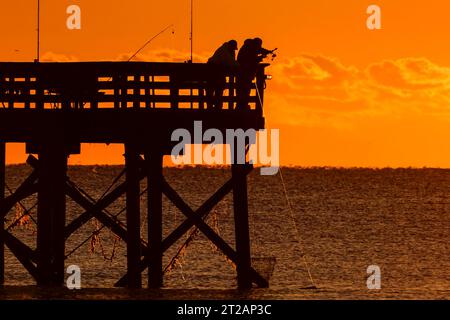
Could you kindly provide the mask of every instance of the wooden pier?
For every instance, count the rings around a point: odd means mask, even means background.
[[[265,76],[264,71],[265,65],[260,65],[255,82],[257,89],[251,92],[248,110],[236,110],[236,70],[221,70],[205,64],[124,62],[40,63],[0,63],[0,153],[0,285],[4,283],[4,245],[8,247],[40,286],[62,286],[64,282],[65,243],[69,236],[94,217],[127,243],[127,269],[125,275],[117,282],[117,286],[141,287],[143,272],[148,269],[149,288],[163,287],[163,269],[162,260],[164,252],[195,225],[236,265],[239,288],[250,288],[253,284],[266,288],[269,283],[251,266],[246,177],[253,167],[249,164],[235,164],[231,166],[232,177],[195,211],[190,207],[168,183],[163,176],[163,158],[171,153],[173,145],[170,134],[181,127],[193,133],[195,121],[202,121],[204,130],[214,127],[224,133],[226,129],[264,129],[263,104]],[[124,160],[126,173],[126,180],[96,202],[80,192],[67,177],[67,160],[69,155],[79,153],[81,143],[119,143],[125,146]],[[32,249],[5,229],[5,217],[17,203],[37,193],[37,247]],[[6,143],[25,143],[29,157],[27,162],[34,170],[12,194],[5,196],[5,147]],[[217,203],[231,191],[233,195],[235,226],[236,248],[232,248],[204,220]],[[162,198],[164,194],[187,218],[164,239],[162,232]],[[206,91],[209,85],[208,80],[218,72],[226,75],[226,87],[224,92],[222,109],[209,109]],[[104,210],[125,193],[126,197],[126,226]],[[86,211],[70,222],[66,223],[66,197],[70,197]],[[140,208],[140,182],[143,178],[148,180],[148,208]],[[140,217],[143,209],[148,210],[148,239],[141,239]]]

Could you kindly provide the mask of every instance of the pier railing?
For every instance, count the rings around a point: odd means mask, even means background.
[[[85,62],[63,63],[5,63],[0,63],[0,105],[6,108],[17,109],[54,109],[58,108],[85,109],[110,108],[138,108],[206,109],[208,101],[206,91],[211,84],[210,79],[215,75],[223,73],[226,77],[225,88],[222,101],[224,109],[235,109],[237,101],[237,93],[236,79],[238,68],[225,70],[208,64],[175,63],[121,62]],[[249,98],[250,109],[262,114],[264,85],[266,77],[264,71],[266,65],[260,65]]]

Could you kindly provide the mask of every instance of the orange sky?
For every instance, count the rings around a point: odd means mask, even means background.
[[[281,129],[281,160],[283,164],[294,164],[306,166],[417,166],[450,167],[450,50],[448,14],[450,10],[450,2],[443,0],[414,1],[400,0],[299,0],[217,1],[195,0],[195,51],[198,61],[205,59],[224,41],[234,38],[241,44],[245,38],[258,35],[263,38],[267,48],[279,47],[279,56],[270,69],[274,78],[268,85],[265,109],[268,125]],[[41,48],[43,60],[61,61],[74,60],[115,60],[126,57],[142,45],[145,41],[168,25],[174,23],[174,28],[157,38],[138,59],[176,61],[188,59],[189,43],[189,0],[168,0],[161,2],[142,0],[57,0],[41,0],[42,12]],[[0,2],[0,61],[33,61],[35,54],[36,0],[17,0]],[[71,163],[122,163],[121,148],[86,145],[83,149],[83,157],[74,156]],[[66,6],[77,3],[82,8],[82,31],[69,31],[66,27]],[[382,10],[382,31],[369,31],[366,27],[366,7],[371,4],[378,4]],[[22,146],[9,146],[8,162],[22,162],[25,158]]]

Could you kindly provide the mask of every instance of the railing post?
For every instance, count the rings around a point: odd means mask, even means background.
[[[146,109],[150,109],[151,104],[150,102],[151,90],[149,86],[150,86],[151,79],[152,77],[148,75],[146,75],[144,76],[145,90],[145,107]]]
[[[170,92],[171,102],[170,102],[172,110],[173,109],[178,109],[179,88],[179,82],[177,78],[174,74],[171,74],[170,77]]]
[[[152,108],[156,108],[155,97],[155,91],[154,87],[155,83],[155,78],[152,74],[151,79],[152,87],[151,91],[152,101]]]
[[[229,75],[228,78],[229,79],[228,86],[229,94],[228,98],[230,99],[228,103],[228,109],[230,110],[234,109],[234,105],[235,89],[235,76],[233,75]]]
[[[114,108],[117,109],[121,106],[119,104],[120,92],[120,86],[119,79],[120,79],[118,75],[114,75],[113,78],[113,84],[114,104]]]
[[[140,107],[140,76],[136,74],[134,76],[134,81],[133,86],[134,84],[133,93],[133,108],[139,109]]]
[[[99,88],[99,79],[97,74],[93,74],[92,77],[92,85],[94,86],[92,92],[93,92],[91,102],[91,109],[98,109],[98,103],[100,95]],[[84,104],[85,103],[82,103],[82,107]]]
[[[205,108],[205,93],[206,85],[204,80],[198,80],[198,91],[199,105],[199,109],[204,110]]]
[[[30,91],[31,81],[30,77],[25,77],[25,88],[22,94],[26,99],[25,104],[25,109],[30,109]]]
[[[128,76],[126,75],[122,76],[120,76],[120,80],[121,96],[121,108],[122,108],[126,109],[127,107],[128,87]]]
[[[44,85],[39,73],[40,72],[36,72],[36,79],[35,83],[36,89],[36,109],[44,109]]]
[[[14,108],[14,94],[15,96],[14,83],[15,81],[14,76],[10,75],[9,75],[9,95],[8,108]]]

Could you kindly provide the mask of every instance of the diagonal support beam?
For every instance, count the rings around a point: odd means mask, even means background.
[[[66,188],[66,194],[82,207],[82,208],[87,210],[65,227],[65,235],[66,239],[77,230],[81,227],[93,217],[97,218],[100,222],[109,228],[119,237],[126,242],[127,240],[127,232],[124,226],[120,224],[120,221],[114,219],[107,214],[103,210],[115,201],[126,192],[126,182],[121,184],[96,203],[90,200],[86,197],[78,190],[72,186],[69,179],[67,177]],[[32,156],[27,159],[28,164],[34,168],[38,168],[39,160]],[[142,250],[148,250],[145,241],[141,240],[142,244]],[[145,175],[140,174],[139,178],[144,179]]]
[[[222,186],[209,198],[196,210],[195,214],[201,219],[206,218],[213,208],[229,193],[230,193],[233,187],[233,181],[234,180],[230,179]],[[162,248],[165,252],[167,250],[181,238],[188,230],[196,224],[190,219],[187,219],[181,224],[170,234],[163,240],[162,244]],[[140,268],[141,273],[147,268],[149,260],[148,259],[148,252],[143,250],[144,256],[142,260],[141,259]],[[126,286],[128,279],[128,275],[126,274],[114,285],[117,287],[122,287]],[[245,173],[248,174],[254,169],[249,166],[246,169]]]
[[[93,202],[85,197],[81,192],[68,183],[66,183],[66,194],[86,211],[77,218],[70,223],[66,228],[66,237],[68,237],[85,223],[89,220],[94,217],[99,218],[97,219],[108,227],[114,228],[114,232],[120,237],[126,240],[126,232],[125,228],[119,225],[119,221],[115,221],[110,217],[103,211],[105,207],[106,203],[102,203],[101,200],[97,203]]]
[[[207,200],[195,211],[196,215],[200,218],[206,218],[213,208],[229,193],[230,193],[233,187],[233,181],[234,180],[230,179],[221,187]],[[188,218],[174,230],[163,242],[163,249],[166,250],[169,248],[185,234],[190,228],[194,226],[194,222]],[[248,167],[246,170],[246,174],[249,174],[253,168]]]
[[[37,180],[38,176],[38,171],[34,170],[23,182],[16,190],[13,194],[3,199],[0,210],[0,219],[3,219],[14,206],[15,204],[24,199],[36,193],[38,189],[38,185],[35,181]]]
[[[96,218],[124,241],[127,242],[127,231],[124,225],[119,221],[114,219],[102,210],[104,209],[99,204],[99,202],[95,203],[88,199],[75,188],[67,183],[66,188],[67,195],[73,199],[77,203],[87,211],[80,216],[86,215]],[[71,227],[70,225],[66,227],[66,238],[78,228]],[[147,250],[147,245],[142,239],[141,242],[142,250]]]
[[[2,233],[4,241],[6,245],[11,251],[14,255],[36,281],[38,281],[39,276],[38,275],[38,271],[36,265],[32,262],[36,262],[36,256],[34,251],[15,237],[10,233],[5,230]]]
[[[95,203],[88,199],[79,191],[70,184],[70,180],[67,178],[66,187],[66,194],[69,196],[82,207],[87,210],[66,226],[65,231],[65,237],[68,238],[77,230],[90,220],[91,218],[95,217],[102,223],[108,227],[112,228],[112,231],[115,233],[125,241],[126,241],[126,231],[124,227],[119,225],[117,221],[113,219],[107,214],[102,211],[110,205],[126,192],[127,185],[125,181],[97,202]],[[39,160],[32,156],[29,156],[27,163],[35,169],[39,167]],[[142,180],[146,175],[140,172],[139,178]]]
[[[65,234],[66,238],[67,238],[91,219],[91,218],[96,217],[105,221],[108,219],[101,219],[108,215],[102,211],[113,203],[121,196],[125,193],[127,184],[123,183],[104,197],[98,201],[99,202],[94,203],[87,199],[77,190],[71,186],[66,183],[66,191],[69,196],[76,202],[83,207],[86,211],[71,222],[65,229]]]
[[[195,212],[191,209],[171,186],[164,180],[162,188],[164,193],[186,217],[195,224],[204,235],[208,238],[237,266],[240,264],[239,258],[235,250],[228,245],[205,221],[195,214]],[[268,282],[256,271],[251,266],[249,271],[248,269],[248,274],[252,277],[252,281],[260,287],[268,287]]]

